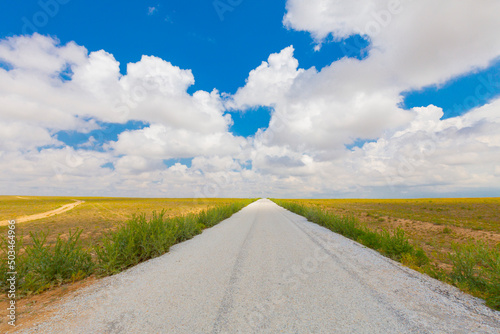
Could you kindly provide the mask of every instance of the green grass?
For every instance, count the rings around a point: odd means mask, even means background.
[[[108,234],[101,245],[95,248],[98,260],[98,270],[105,274],[112,274],[151,258],[156,257],[167,252],[172,245],[189,239],[202,232],[205,228],[213,226],[231,215],[250,203],[249,201],[242,201],[204,211],[197,214],[190,214],[183,216],[165,219],[165,211],[154,213],[149,220],[143,215],[135,216],[119,229]]]
[[[315,205],[339,214],[345,213],[354,214],[364,213],[375,217],[386,216],[397,218],[429,222],[440,225],[449,225],[480,230],[486,230],[500,233],[500,216],[499,212],[500,204],[500,198],[434,198],[432,199],[325,199],[303,200],[293,200],[306,204]]]
[[[71,281],[79,280],[88,276],[92,273],[94,266],[91,256],[81,245],[78,241],[81,232],[81,231],[69,232],[68,239],[57,238],[56,243],[51,247],[46,244],[47,233],[39,233],[31,235],[33,242],[32,246],[25,248],[23,253],[17,260],[18,265],[16,269],[18,273],[19,280],[18,285],[20,291],[28,294],[41,292],[49,288],[54,285],[59,285]]]
[[[213,207],[230,204],[239,199],[187,199],[137,198],[110,198],[88,197],[30,197],[37,203],[36,210],[32,208],[29,214],[35,214],[55,209],[65,204],[72,203],[73,199],[86,201],[71,210],[61,214],[33,221],[19,223],[16,228],[18,232],[24,235],[24,243],[29,246],[32,242],[30,233],[37,233],[49,231],[47,236],[46,243],[51,245],[55,244],[56,240],[59,235],[64,238],[68,236],[68,231],[81,229],[82,231],[79,239],[84,247],[90,247],[100,241],[105,234],[118,228],[135,215],[144,213],[147,219],[151,218],[154,211],[165,210],[165,217],[171,217],[199,212]],[[0,198],[0,206],[8,212],[20,212],[23,205],[28,205],[24,200],[13,197],[12,201],[3,202],[5,196]],[[0,235],[6,235],[7,226],[0,226]],[[14,215],[8,214],[5,219],[13,219]],[[11,208],[9,203],[13,203]]]
[[[398,227],[393,229],[381,229],[366,223],[362,223],[347,210],[342,211],[347,215],[341,216],[324,207],[315,200],[302,201],[296,200],[273,200],[278,204],[291,211],[305,217],[310,221],[326,227],[334,232],[341,234],[362,244],[378,251],[382,254],[402,263],[411,268],[456,286],[464,291],[485,299],[488,306],[500,311],[500,245],[493,246],[480,241],[464,243],[453,243],[452,250],[448,252],[443,246],[450,242],[449,240],[433,239],[429,242],[433,251],[432,259],[436,262],[431,262],[427,252],[419,246],[418,242],[410,239],[403,229]],[[453,230],[446,226],[441,233],[446,239],[450,239]],[[380,211],[370,211],[365,216],[377,218]],[[498,214],[495,208],[493,215],[489,212],[484,212],[483,215],[493,217]],[[438,265],[444,263],[451,265],[447,271]],[[429,206],[429,200],[419,200]],[[440,212],[430,206],[429,211]],[[447,200],[432,200],[441,203]],[[440,249],[441,253],[433,253]],[[374,201],[370,204],[376,203],[381,204]]]
[[[493,249],[482,243],[471,243],[467,245],[456,245],[453,252],[449,255],[453,264],[453,268],[450,277],[451,281],[457,286],[463,290],[484,297],[489,306],[496,309],[500,309],[500,247],[497,249]]]
[[[58,235],[54,243],[47,243],[48,231],[42,232],[30,232],[30,244],[24,244],[22,236],[17,245],[16,269],[18,273],[18,284],[17,291],[20,296],[24,296],[40,292],[65,283],[80,280],[93,274],[102,275],[111,275],[144,261],[161,255],[167,252],[171,246],[179,242],[189,239],[230,216],[252,202],[253,200],[234,201],[225,205],[221,205],[195,213],[172,217],[168,217],[165,209],[159,213],[141,214],[135,215],[116,229],[109,231],[99,240],[93,244],[85,247],[80,239],[82,230],[70,231],[66,236]],[[8,271],[6,253],[2,253],[0,267],[0,289],[8,291],[5,278]],[[7,249],[8,240],[5,234],[1,240],[3,250]]]
[[[389,257],[400,262],[403,258],[408,259],[415,259],[415,265],[424,264],[429,261],[423,252],[410,243],[403,230],[399,229],[392,231],[373,231],[363,226],[352,216],[338,216],[316,207],[307,206],[288,201],[278,200],[273,200],[279,205],[297,214],[304,216],[310,221],[316,223],[344,236],[359,242],[368,247],[372,248]]]

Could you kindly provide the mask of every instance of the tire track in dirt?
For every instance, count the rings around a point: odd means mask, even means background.
[[[75,202],[64,205],[54,210],[44,212],[32,215],[19,217],[20,218],[15,219],[16,223],[21,223],[40,219],[49,217],[63,213],[68,211],[85,202],[85,201],[78,200],[74,200]],[[9,220],[3,220],[5,221],[0,221],[0,226],[3,226],[8,225]]]

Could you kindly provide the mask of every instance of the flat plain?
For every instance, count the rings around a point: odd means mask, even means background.
[[[62,206],[79,200],[84,202],[71,210],[58,215],[32,221],[20,223],[16,227],[18,234],[23,235],[25,244],[29,245],[31,241],[28,233],[48,232],[47,241],[50,244],[54,242],[58,235],[65,236],[70,230],[83,229],[80,239],[85,246],[89,246],[95,243],[107,232],[117,228],[127,221],[134,215],[145,214],[147,218],[151,217],[154,211],[166,210],[166,217],[170,217],[198,212],[205,209],[232,203],[236,199],[172,199],[150,198],[117,198],[95,197],[46,197],[24,196],[0,196],[0,221],[9,220],[56,209]],[[7,226],[0,226],[0,234],[5,235]]]
[[[431,261],[432,269],[426,273],[446,281],[446,277],[453,269],[453,262],[450,256],[457,248],[480,244],[492,250],[493,254],[500,254],[500,198],[430,198],[426,199],[340,199],[286,200],[307,206],[315,207],[339,216],[352,216],[363,226],[369,229],[378,231],[402,229],[413,244],[424,250]],[[479,297],[483,297],[480,289],[475,289],[474,294]],[[473,292],[466,286],[460,286],[464,291]]]
[[[378,231],[385,230],[392,231],[398,228],[404,230],[411,242],[424,250],[438,270],[449,273],[453,267],[449,256],[456,244],[465,245],[472,242],[480,242],[500,251],[500,198],[474,198],[472,199],[420,199],[386,200],[343,199],[335,200],[288,200],[327,211],[339,216],[354,216],[362,226]],[[90,248],[98,244],[104,235],[119,228],[135,215],[144,214],[149,219],[154,211],[159,212],[164,210],[167,218],[201,211],[210,208],[233,203],[239,199],[170,199],[65,197],[0,196],[0,220],[14,219],[53,210],[76,201],[84,202],[66,212],[49,217],[17,224],[17,232],[23,236],[24,245],[31,245],[31,238],[29,233],[48,232],[47,244],[52,245],[58,236],[65,238],[70,230],[82,229],[80,238],[84,247]],[[20,314],[25,320],[29,313],[33,314],[70,292],[93,283],[96,278],[92,276],[82,281],[62,285],[38,295],[29,296],[20,301]],[[0,234],[6,235],[7,226],[0,226]],[[472,291],[474,296],[483,297],[480,291]],[[6,305],[6,299],[2,298],[0,305]],[[462,290],[469,292],[467,287],[461,286]]]
[[[155,213],[163,212],[164,219],[192,214],[196,214],[209,209],[217,210],[217,208],[226,207],[237,202],[241,202],[241,199],[200,199],[120,198],[76,197],[46,197],[24,196],[0,196],[0,221],[18,219],[55,210],[71,203],[83,202],[69,210],[56,215],[39,219],[16,223],[17,245],[22,245],[19,249],[19,255],[25,254],[27,247],[35,246],[30,233],[48,236],[42,248],[47,250],[57,248],[55,244],[58,237],[67,241],[70,231],[82,230],[78,242],[96,259],[95,248],[100,246],[108,233],[113,233],[125,226],[136,216],[144,215],[146,220],[151,219]],[[58,284],[54,284],[40,293],[23,293],[17,303],[17,314],[23,322],[68,293],[93,283],[98,279],[94,274],[84,279],[79,278],[69,281],[63,280]],[[0,297],[0,308],[6,309],[8,301],[6,294]],[[8,226],[0,226],[0,234],[5,240],[8,230]],[[4,316],[0,320],[0,333],[7,328]],[[0,256],[5,257],[6,245],[4,241]]]
[[[280,333],[497,333],[500,329],[500,313],[487,308],[481,301],[463,293],[453,287],[407,268],[374,251],[280,207],[269,200],[262,199],[251,204],[224,221],[194,238],[173,246],[170,252],[117,274],[100,280],[55,303],[48,314],[39,313],[36,320],[22,323],[17,329],[20,333]]]

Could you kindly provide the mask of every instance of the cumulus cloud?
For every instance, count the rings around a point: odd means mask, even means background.
[[[260,66],[251,71],[244,87],[240,88],[228,103],[229,107],[236,109],[244,109],[256,106],[272,106],[284,99],[298,75],[305,71],[302,69],[298,69],[298,62],[293,56],[294,50],[293,46],[289,46],[278,53],[270,54],[267,62],[263,62]]]
[[[242,137],[238,138],[227,132],[216,132],[209,134],[203,134],[183,129],[177,129],[159,124],[154,124],[142,130],[126,131],[120,134],[118,140],[110,145],[119,154],[127,154],[140,155],[144,157],[156,159],[189,158],[206,155],[229,155],[238,156],[246,142]]]
[[[57,145],[62,144],[51,136],[50,132],[43,128],[19,122],[0,122],[0,150],[4,151],[24,151],[33,150],[39,147],[51,145]]]
[[[22,36],[10,37],[0,41],[0,56],[3,62],[10,64],[17,72],[29,71],[30,75],[42,74],[51,74],[62,71],[68,64],[73,65],[77,65],[83,63],[86,59],[87,50],[83,47],[71,42],[63,46],[59,45],[59,41],[55,39],[37,34],[31,36]]]
[[[500,53],[500,42],[495,33],[500,29],[500,23],[495,14],[500,10],[500,2],[493,0],[482,1],[480,7],[475,0],[456,1],[446,0],[437,2],[430,0],[415,1],[411,0],[393,0],[383,1],[363,0],[359,1],[301,0],[288,0],[284,23],[289,27],[297,30],[308,31],[319,43],[329,35],[337,39],[343,39],[356,34],[366,36],[370,39],[373,62],[381,62],[385,69],[392,72],[394,81],[410,85],[415,89],[427,85],[441,83],[453,77],[470,71],[475,68],[487,66]]]
[[[410,193],[463,189],[459,185],[500,186],[500,180],[492,176],[498,163],[496,148],[484,144],[496,142],[499,124],[492,119],[495,112],[499,115],[500,106],[496,103],[450,120],[441,121],[442,110],[433,106],[424,106],[410,111],[401,109],[402,92],[432,84],[438,85],[454,77],[488,65],[500,55],[498,41],[491,43],[500,24],[490,10],[500,5],[490,1],[485,8],[472,1],[462,1],[459,6],[453,1],[443,1],[438,4],[427,1],[314,1],[288,0],[284,22],[291,29],[309,31],[319,44],[330,35],[339,40],[358,34],[366,36],[371,43],[369,56],[362,60],[345,58],[335,62],[318,72],[314,69],[301,70],[286,87],[286,92],[277,96],[285,96],[275,101],[275,110],[269,128],[256,135],[255,144],[280,152],[253,161],[256,166],[267,166],[262,169],[280,176],[280,170],[271,168],[281,162],[281,175],[293,173],[298,165],[296,155],[306,154],[311,158],[314,174],[325,176],[315,186],[318,193],[349,192],[359,193],[363,187],[384,188],[387,194],[393,193],[395,185],[411,187]],[[351,152],[344,148],[358,139],[375,141]],[[469,118],[483,114],[486,107],[494,112],[476,123],[471,123]],[[274,82],[259,81],[259,90],[269,91]],[[242,91],[250,90],[251,75]],[[312,178],[305,178],[310,185]]]
[[[136,177],[141,179],[141,185],[145,185],[145,175],[153,175],[152,184],[160,184],[153,176],[168,169],[162,161],[174,158],[188,158],[210,156],[239,156],[246,143],[244,138],[234,136],[227,130],[232,123],[230,115],[224,113],[223,102],[218,91],[187,93],[194,80],[191,70],[184,70],[156,57],[144,56],[139,62],[128,64],[125,76],[120,73],[119,64],[113,55],[103,50],[90,52],[74,43],[63,45],[54,38],[35,34],[31,36],[17,36],[0,41],[0,100],[3,109],[0,117],[1,161],[17,167],[15,174],[4,168],[4,175],[16,175],[9,189],[23,189],[26,185],[14,180],[28,179],[36,188],[57,184],[63,174],[65,180],[70,179],[81,186],[82,191],[89,191],[96,185],[109,185],[112,179],[116,187],[110,187],[110,192],[124,182],[123,177]],[[99,122],[125,123],[129,121],[140,121],[146,124],[146,128],[139,130],[127,130],[121,133],[117,140],[96,146],[90,141],[78,151],[57,140],[56,134],[60,131],[88,132],[99,128]],[[95,182],[101,174],[110,177],[107,182]],[[178,166],[173,168],[177,174],[184,171]],[[198,175],[197,182],[203,179]]]
[[[8,70],[0,68],[0,100],[3,106],[2,115],[3,119],[33,123],[55,130],[78,130],[93,129],[93,124],[87,125],[85,119],[91,119],[107,122],[125,123],[130,120],[167,123],[180,128],[190,128],[202,132],[223,131],[231,123],[230,116],[224,116],[221,99],[217,91],[209,92],[199,91],[190,96],[185,90],[194,83],[194,78],[190,70],[184,70],[156,57],[144,56],[139,62],[127,64],[127,75],[120,74],[119,64],[112,55],[102,50],[89,53],[86,49],[75,44],[60,45],[58,40],[36,34],[29,37],[23,36],[9,38],[0,42],[0,61],[12,68]],[[65,81],[61,76],[65,72],[69,73],[70,79]],[[34,59],[43,59],[39,63]]]
[[[445,187],[449,190],[458,190],[466,188],[483,187],[498,185],[500,180],[494,174],[496,166],[500,164],[500,143],[498,134],[500,127],[500,120],[498,110],[500,110],[500,99],[474,110],[465,115],[444,120],[439,120],[443,113],[441,109],[434,106],[413,109],[417,116],[406,129],[384,136],[375,142],[366,144],[361,148],[354,151],[351,157],[351,168],[361,171],[363,175],[371,175],[374,180],[384,181],[390,186],[411,186],[424,189],[436,186]]]
[[[159,196],[272,196],[276,197],[331,196],[389,197],[450,194],[461,195],[476,194],[478,189],[500,190],[500,98],[458,117],[443,120],[442,108],[431,105],[405,110],[401,106],[403,92],[431,85],[440,85],[453,78],[487,66],[500,56],[500,41],[496,36],[500,23],[496,16],[500,9],[498,0],[486,0],[479,5],[472,0],[415,1],[405,0],[376,1],[288,0],[284,24],[290,29],[308,31],[318,44],[362,34],[370,43],[368,56],[362,60],[345,57],[319,70],[301,68],[292,46],[276,51],[249,73],[245,85],[229,96],[218,91],[187,93],[196,80],[191,71],[154,56],[143,56],[141,60],[127,65],[126,74],[120,73],[120,65],[113,55],[103,50],[90,52],[74,43],[63,45],[54,38],[39,35],[11,37],[0,41],[0,162],[4,167],[0,175],[6,182],[6,193],[70,194],[76,188],[83,194]],[[100,122],[125,123],[132,120],[144,122],[144,129],[122,131],[115,140],[94,148],[91,141],[77,150],[57,140],[56,131],[72,130],[86,132],[99,128]],[[232,120],[227,111],[257,107],[272,107],[270,125],[248,138],[236,137],[229,130]],[[179,162],[167,167],[165,160],[191,158],[191,167]],[[361,141],[361,147],[347,148]]]

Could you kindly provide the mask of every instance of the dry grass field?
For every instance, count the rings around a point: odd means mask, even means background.
[[[16,219],[58,209],[62,206],[79,201],[84,201],[68,211],[45,218],[17,223],[16,228],[18,251],[16,262],[19,284],[17,294],[17,316],[24,322],[36,316],[46,308],[69,292],[90,284],[100,277],[113,274],[141,262],[167,252],[171,245],[188,239],[228,217],[252,201],[239,199],[153,199],[131,198],[56,197],[0,196],[0,221]],[[6,261],[8,226],[0,226],[0,234],[2,238],[2,248],[0,252],[2,259],[2,276],[6,277],[7,268]],[[7,293],[0,296],[0,308],[7,309],[8,304]],[[0,322],[0,332],[7,331],[6,317],[1,317]],[[73,233],[78,230],[82,231],[78,238]],[[2,288],[5,292],[8,286],[2,281]],[[29,234],[35,233],[35,241]],[[20,235],[24,236],[21,243]],[[139,244],[145,240],[146,244]]]
[[[363,200],[357,199],[327,200],[275,200],[281,205],[296,213],[304,216],[308,219],[380,252],[409,267],[456,286],[462,290],[485,300],[488,306],[500,311],[500,198],[447,198],[445,199]]]
[[[325,211],[341,216],[354,216],[363,225],[372,230],[394,230],[401,227],[413,244],[423,249],[432,262],[436,267],[448,273],[452,267],[450,256],[454,246],[480,242],[491,248],[500,250],[500,198],[445,198],[443,199],[385,199],[381,200],[365,199],[291,200],[293,202],[319,208]]]
[[[17,224],[17,233],[24,235],[24,243],[30,245],[29,232],[35,233],[49,231],[48,243],[53,243],[58,235],[66,236],[70,230],[83,229],[80,239],[85,246],[93,244],[107,232],[116,228],[128,220],[135,214],[145,213],[148,219],[154,211],[166,210],[166,217],[169,217],[198,212],[204,209],[232,203],[235,199],[155,199],[133,198],[108,198],[86,197],[39,197],[17,196],[0,196],[0,220],[16,219],[20,217],[44,212],[56,209],[66,204],[72,203],[77,199],[85,202],[64,213],[41,219]],[[0,234],[5,235],[7,226],[0,226]]]
[[[448,225],[466,228],[474,230],[481,230],[492,231],[500,233],[500,198],[451,198],[437,199],[386,199],[382,200],[364,199],[320,200],[307,200],[308,203],[320,206],[339,213],[360,214],[370,214],[383,217],[388,217],[418,221],[428,222],[437,225]]]
[[[23,196],[0,196],[0,221],[7,220],[16,219],[23,216],[27,216],[56,209],[66,204],[74,202],[71,198],[61,197],[45,197]]]

